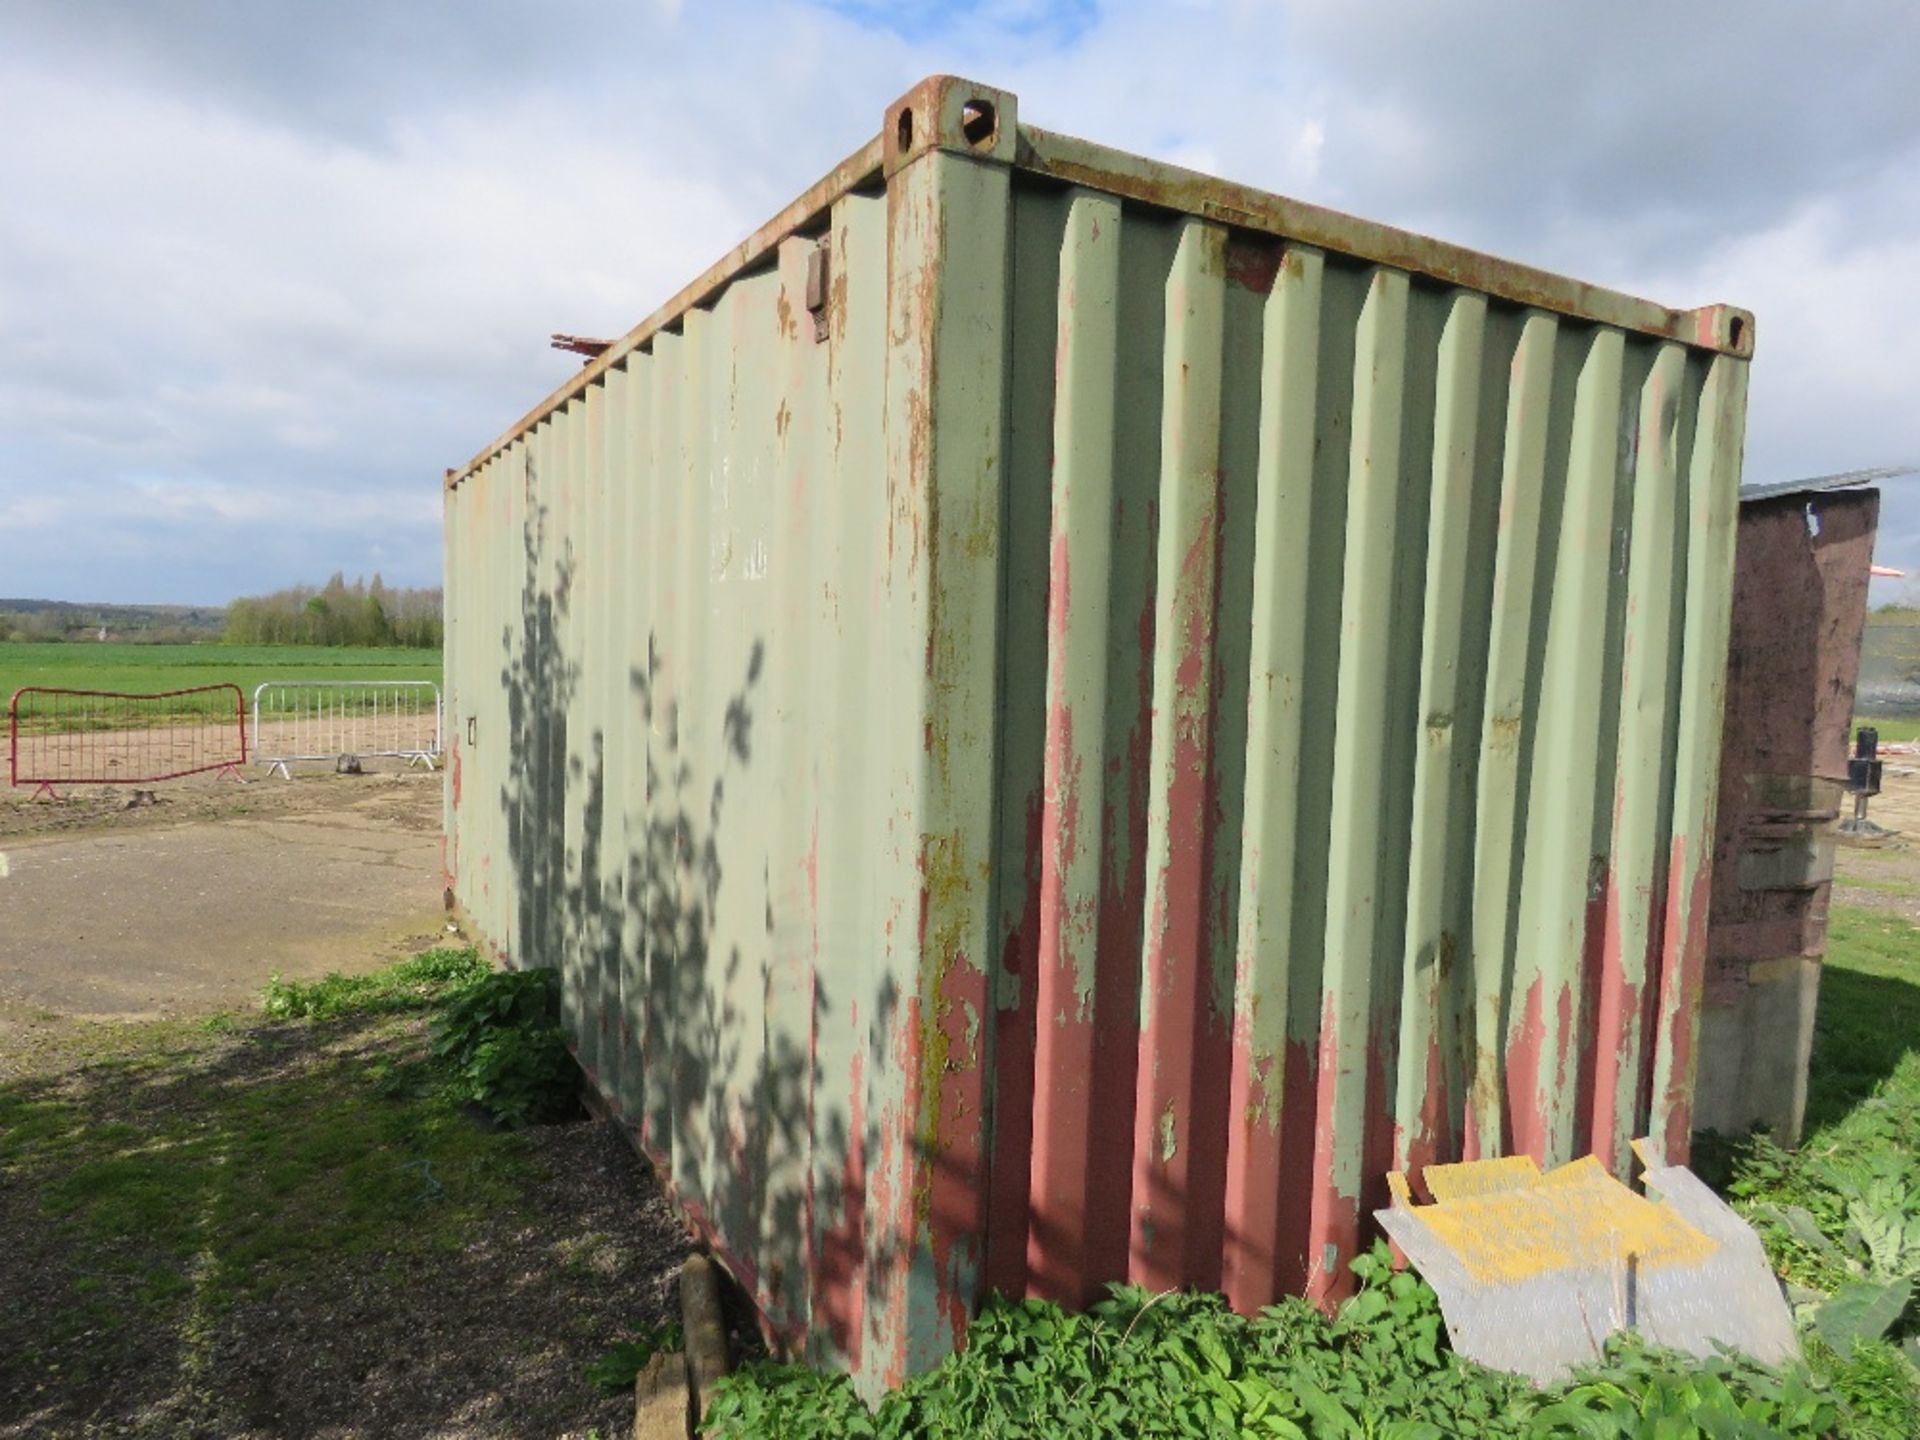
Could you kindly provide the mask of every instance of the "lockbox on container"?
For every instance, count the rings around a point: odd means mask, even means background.
[[[511,964],[560,967],[568,1037],[599,1093],[783,1340],[876,1388],[939,1359],[989,1289],[1086,1301],[1110,1280],[1223,1288],[1238,1307],[1339,1290],[1392,1166],[1523,1150],[1550,1164],[1592,1150],[1617,1167],[1639,1132],[1679,1159],[1689,1137],[1751,317],[1727,306],[1680,311],[1028,126],[1008,92],[936,76],[886,110],[881,133],[447,479],[448,881],[471,928]]]

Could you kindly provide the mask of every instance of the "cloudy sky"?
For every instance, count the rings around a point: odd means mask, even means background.
[[[620,334],[876,129],[887,103],[925,73],[955,71],[1018,93],[1023,118],[1686,306],[1726,300],[1758,313],[1746,476],[1760,482],[1920,458],[1920,47],[1912,0],[1825,5],[1722,0],[1673,6],[1233,0],[730,3],[658,0],[0,0],[0,596],[210,603],[343,569],[416,585],[438,581],[439,480],[577,365],[546,346],[548,332]],[[1880,558],[1920,570],[1920,479],[1888,495]]]

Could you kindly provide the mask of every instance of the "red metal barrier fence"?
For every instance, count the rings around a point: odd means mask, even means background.
[[[247,760],[246,706],[238,685],[222,684],[154,694],[140,694],[29,687],[14,692],[9,708],[9,776],[12,787],[33,786],[37,793],[56,794],[55,785],[140,784],[211,772],[237,773]]]

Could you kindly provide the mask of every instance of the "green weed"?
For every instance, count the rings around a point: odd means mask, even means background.
[[[617,1343],[587,1367],[586,1376],[589,1382],[607,1393],[616,1393],[632,1389],[639,1375],[656,1353],[681,1351],[684,1343],[678,1323],[669,1323],[637,1339]]]
[[[574,1105],[580,1077],[558,1026],[560,979],[554,970],[495,971],[472,949],[432,951],[377,971],[352,976],[333,973],[311,982],[289,982],[275,975],[264,991],[263,1008],[270,1019],[326,1021],[345,1016],[435,1010],[430,1059],[371,1062],[367,1075],[377,1093],[390,1098],[416,1098],[439,1084],[454,1100],[476,1104],[507,1127],[563,1117]]]
[[[1763,1134],[1707,1145],[1703,1158],[1730,1199],[1755,1224],[1779,1273],[1787,1281],[1813,1369],[1839,1398],[1844,1434],[1907,1440],[1920,1426],[1920,1308],[1913,1300],[1920,1283],[1920,928],[1881,912],[1836,905],[1832,911],[1810,1074],[1806,1137],[1800,1149],[1788,1152]]]
[[[328,1020],[350,1013],[389,1013],[427,1008],[457,988],[478,982],[490,972],[487,964],[474,949],[435,949],[379,970],[351,975],[332,973],[310,982],[287,981],[275,974],[263,990],[262,1009],[270,1019]]]
[[[450,1067],[462,1095],[509,1126],[560,1116],[573,1105],[580,1080],[559,1028],[560,979],[553,969],[492,972],[460,989],[444,1005],[434,1028],[433,1053]]]
[[[1353,1264],[1362,1288],[1333,1318],[1302,1300],[1285,1301],[1250,1319],[1236,1315],[1215,1294],[1151,1294],[1126,1286],[1079,1316],[1042,1301],[991,1301],[969,1328],[967,1348],[867,1411],[846,1380],[787,1366],[750,1366],[722,1384],[705,1420],[704,1433],[717,1437],[867,1436],[892,1440],[1041,1435],[1172,1437],[1253,1436],[1284,1440],[1330,1437],[1436,1440],[1446,1437],[1773,1435],[1821,1436],[1833,1431],[1840,1410],[1803,1365],[1772,1371],[1731,1356],[1702,1362],[1617,1338],[1601,1363],[1554,1391],[1536,1391],[1515,1377],[1471,1365],[1445,1349],[1435,1296],[1416,1275],[1394,1272],[1384,1246]]]
[[[1806,1362],[1771,1370],[1734,1355],[1705,1360],[1653,1350],[1630,1337],[1614,1337],[1603,1363],[1546,1392],[1467,1362],[1448,1350],[1434,1294],[1416,1275],[1392,1272],[1382,1250],[1354,1262],[1361,1290],[1331,1319],[1301,1299],[1284,1301],[1250,1320],[1232,1314],[1218,1296],[1118,1290],[1082,1315],[1037,1302],[991,1301],[969,1328],[967,1349],[866,1409],[846,1379],[792,1366],[752,1365],[724,1383],[704,1422],[713,1437],[954,1437],[980,1435],[1367,1437],[1431,1440],[1444,1436],[1841,1436],[1906,1440],[1920,1433],[1920,1347],[1911,1295],[1920,1283],[1920,931],[1895,916],[1836,906],[1817,1026],[1805,1146],[1790,1153],[1761,1136],[1729,1143],[1704,1136],[1697,1162],[1754,1221],[1798,1305]]]

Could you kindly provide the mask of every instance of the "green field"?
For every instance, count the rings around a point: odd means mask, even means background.
[[[1868,715],[1856,716],[1853,723],[1855,731],[1864,726],[1877,728],[1881,744],[1898,742],[1909,743],[1920,739],[1920,715],[1907,715],[1879,717]],[[1849,735],[1849,752],[1851,753],[1852,731]]]
[[[441,652],[420,649],[206,644],[154,645],[119,643],[69,642],[65,643],[0,643],[0,701],[22,687],[34,686],[132,693],[153,693],[226,683],[238,684],[249,696],[256,685],[269,680],[442,680]]]

